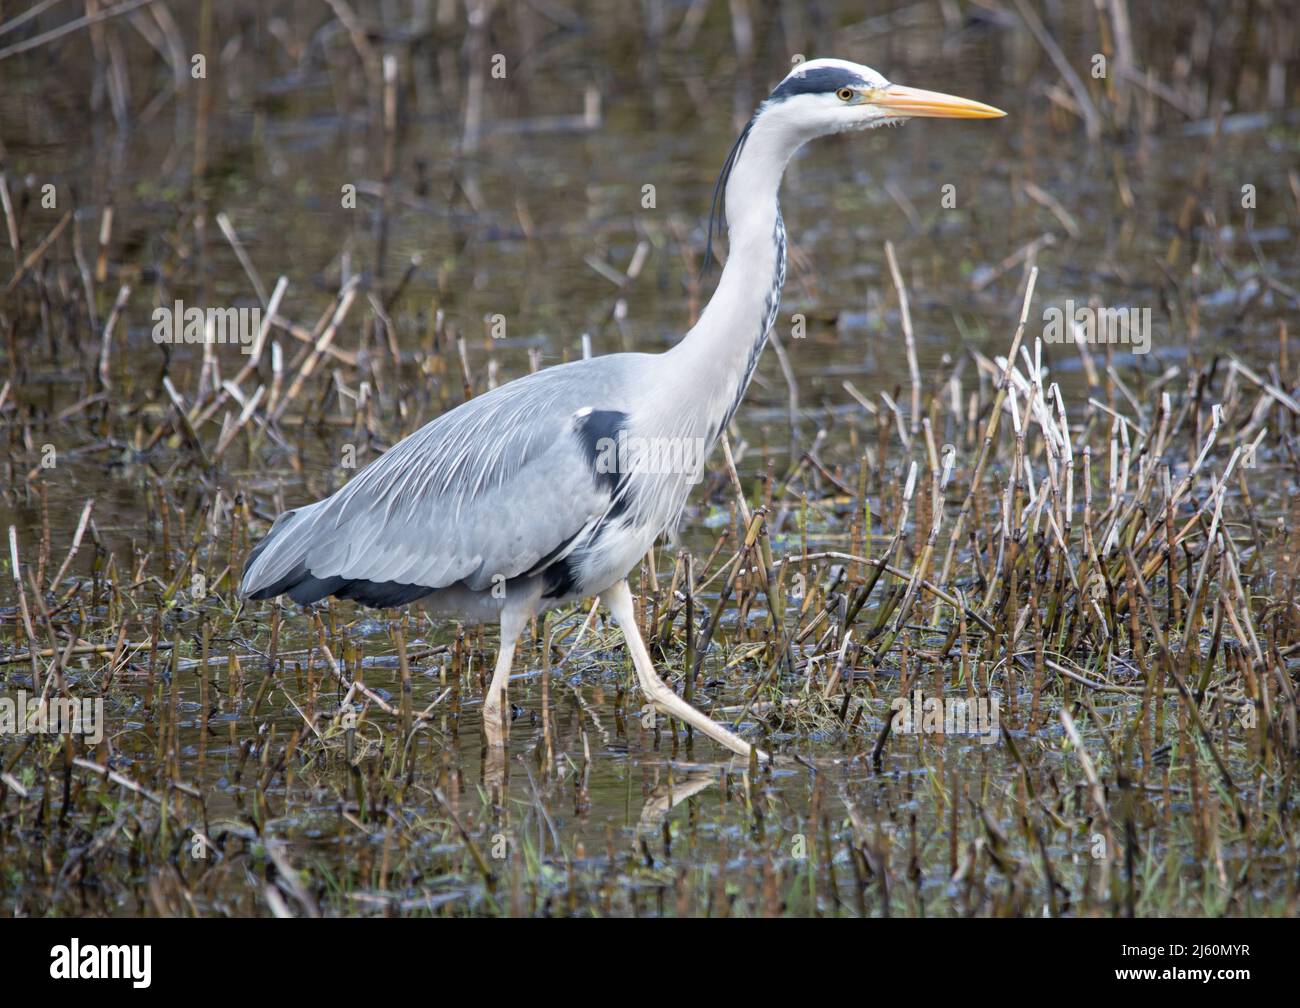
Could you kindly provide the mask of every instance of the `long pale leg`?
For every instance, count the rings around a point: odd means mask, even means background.
[[[675,717],[693,726],[708,737],[747,759],[753,746],[729,730],[713,721],[680,698],[657,674],[637,627],[631,592],[625,579],[601,594],[601,599],[608,608],[624,634],[642,690],[650,701],[662,712]],[[767,754],[758,749],[758,760],[768,760]]]
[[[506,697],[506,691],[518,638],[518,632],[509,633],[504,619],[501,628],[501,642],[492,678],[484,698],[483,711],[485,730],[491,735],[494,731],[499,738],[507,723],[503,715]]]
[[[492,788],[499,788],[504,781],[505,759],[505,743],[509,727],[509,716],[506,706],[506,691],[518,640],[525,628],[532,611],[530,599],[520,599],[517,604],[506,603],[500,614],[500,647],[492,678],[485,695],[483,707],[484,735],[487,746],[484,773],[486,783]]]

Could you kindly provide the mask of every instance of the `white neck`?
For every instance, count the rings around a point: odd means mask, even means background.
[[[760,112],[751,127],[732,170],[724,195],[728,232],[728,257],[715,292],[692,330],[669,352],[710,416],[720,428],[743,395],[776,316],[785,270],[785,238],[778,205],[778,190],[787,161],[805,138],[792,136],[785,124]]]

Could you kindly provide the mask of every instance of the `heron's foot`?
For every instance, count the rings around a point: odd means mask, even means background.
[[[622,580],[601,593],[601,599],[607,605],[623,633],[644,695],[657,709],[694,727],[707,737],[748,760],[752,755],[765,762],[771,758],[728,729],[715,722],[683,700],[659,677],[641,636],[631,593],[626,580]]]
[[[703,734],[731,751],[748,760],[752,750],[760,763],[770,761],[769,754],[755,747],[727,728],[711,719],[687,703],[665,684],[644,687],[647,697],[659,713],[682,721],[693,726]]]

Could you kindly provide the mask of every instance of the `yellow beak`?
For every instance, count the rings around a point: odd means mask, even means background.
[[[878,107],[897,114],[916,117],[961,118],[993,118],[1006,116],[1004,111],[976,101],[951,95],[894,84],[890,84],[876,93],[869,101]]]

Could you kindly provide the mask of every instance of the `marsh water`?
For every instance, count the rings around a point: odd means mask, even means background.
[[[412,743],[404,816],[439,823],[391,858],[386,823],[348,805],[372,784],[314,767],[301,783],[251,799],[249,771],[267,734],[297,732],[306,695],[321,706],[344,691],[317,668],[314,625],[296,606],[284,608],[277,644],[285,688],[261,686],[270,633],[265,603],[221,621],[200,598],[162,597],[199,522],[213,522],[203,552],[208,579],[241,562],[225,544],[255,542],[278,511],[328,494],[392,441],[357,436],[356,386],[346,374],[315,383],[285,411],[280,436],[241,439],[200,474],[178,435],[141,447],[169,410],[162,374],[188,399],[245,366],[239,347],[159,346],[151,311],[169,304],[257,306],[258,292],[216,217],[225,214],[265,292],[287,277],[280,314],[310,332],[350,276],[383,298],[400,360],[368,394],[386,432],[403,433],[493,383],[591,352],[663,350],[682,335],[709,296],[716,272],[700,275],[710,200],[718,170],[742,124],[799,53],[860,59],[900,82],[971,97],[1008,110],[997,122],[926,121],[818,141],[793,159],[781,197],[791,262],[777,330],[795,380],[801,437],[848,486],[878,425],[845,383],[888,416],[881,392],[905,407],[910,374],[884,244],[893,242],[908,291],[922,381],[941,383],[965,355],[960,398],[991,383],[971,358],[1007,352],[1031,264],[1040,270],[1027,338],[1041,335],[1044,309],[1070,301],[1151,309],[1149,354],[1120,345],[1093,351],[1140,399],[1166,370],[1230,353],[1267,376],[1299,287],[1296,110],[1269,106],[1267,79],[1243,81],[1263,42],[1229,31],[1223,74],[1198,93],[1179,76],[1180,54],[1197,51],[1198,20],[1166,33],[1155,13],[1131,11],[1145,87],[1134,86],[1127,121],[1091,138],[1047,54],[1011,8],[933,4],[751,4],[750,44],[724,4],[585,5],[547,13],[501,4],[477,32],[457,4],[359,4],[360,40],[323,5],[213,4],[203,81],[190,74],[203,29],[203,5],[172,3],[168,20],[140,11],[0,62],[0,159],[19,214],[25,255],[68,209],[95,285],[100,326],[126,284],[104,397],[81,414],[101,337],[45,338],[33,311],[7,321],[9,484],[0,511],[29,558],[46,535],[57,567],[93,497],[94,572],[88,546],[70,573],[91,578],[112,554],[129,589],[130,638],[177,642],[174,665],[142,648],[107,698],[114,767],[144,777],[167,745],[148,714],[168,689],[175,694],[178,778],[204,791],[212,834],[252,821],[345,911],[576,912],[574,875],[591,874],[590,908],[662,914],[706,904],[815,912],[836,905],[849,868],[829,846],[818,870],[774,876],[753,851],[820,843],[824,820],[844,821],[917,865],[959,860],[939,790],[1012,788],[1013,754],[972,736],[895,739],[878,770],[860,757],[889,711],[887,682],[859,726],[866,743],[817,726],[791,728],[798,755],[756,783],[705,741],[646,726],[616,632],[582,606],[551,617],[561,664],[547,679],[535,640],[517,662],[505,797],[488,797],[477,688],[494,657],[495,633],[409,616],[413,710],[433,712]],[[743,485],[790,466],[790,387],[770,349],[737,419]],[[403,689],[392,633],[394,615],[335,604],[328,620],[352,645],[336,659],[394,706]],[[736,717],[764,671],[728,609],[695,700]],[[718,459],[687,510],[679,542],[656,551],[658,590],[671,581],[678,548],[705,562],[721,530],[738,521]],[[457,843],[450,808],[487,852],[500,837],[528,867],[506,896],[474,876],[425,871]],[[771,535],[773,555],[848,548],[847,519],[800,520],[796,500]],[[1049,5],[1056,44],[1088,85],[1098,32],[1089,5]],[[1261,521],[1296,525],[1294,469],[1251,476]],[[1090,390],[1084,359],[1069,345],[1041,348],[1068,406],[1083,413]],[[949,874],[921,869],[895,908],[923,912],[957,898]],[[265,912],[256,890],[230,877],[197,900],[202,912]],[[147,905],[142,867],[133,885],[78,896],[86,912],[135,913]],[[906,460],[876,475],[874,539],[890,537],[885,488],[906,478]],[[332,342],[348,355],[374,342],[360,301]],[[365,723],[348,737],[346,759],[384,750],[389,736]],[[396,130],[384,129],[383,53],[398,71]],[[58,450],[39,496],[22,479],[45,442]],[[206,685],[193,672],[205,620],[211,629]],[[7,692],[33,685],[23,663],[2,671]],[[7,573],[0,610],[16,626],[20,611]],[[102,271],[95,262],[105,207],[113,211]],[[962,444],[961,424],[947,416],[934,440]],[[1087,855],[1082,841],[1050,845],[1067,862]],[[248,527],[227,528],[234,500],[247,501]],[[235,606],[228,574],[213,590],[228,615]],[[101,676],[103,656],[91,656],[70,678]],[[189,527],[163,528],[158,495]],[[13,904],[41,913],[40,897],[14,889]],[[1216,102],[1255,95],[1217,122]],[[101,611],[93,643],[116,640]],[[305,345],[279,331],[286,360]],[[199,436],[218,439],[221,414]],[[650,590],[644,565],[633,590]]]

